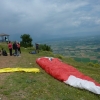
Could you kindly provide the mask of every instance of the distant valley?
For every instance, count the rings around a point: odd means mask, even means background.
[[[96,35],[94,36],[90,36],[86,37],[88,36],[82,37],[69,37],[61,39],[53,40],[46,42],[45,43],[51,46],[52,49],[54,54],[60,54],[66,57],[71,57],[78,61],[87,62],[89,62],[100,63],[100,35]]]

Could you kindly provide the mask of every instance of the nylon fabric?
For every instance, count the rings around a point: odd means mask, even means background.
[[[4,68],[0,69],[0,73],[9,72],[35,72],[36,73],[41,71],[37,68],[21,68],[17,67],[19,68]]]
[[[79,70],[68,64],[63,62],[57,58],[47,57],[40,57],[42,58],[38,58],[36,61],[37,64],[42,68],[49,74],[55,78],[61,81],[66,83],[67,85],[67,82],[69,85],[83,89],[85,89],[97,94],[100,94],[100,84],[90,77],[86,75],[85,75],[79,71]],[[69,82],[69,84],[67,81],[68,80],[70,76],[73,76],[77,78],[75,79],[78,79],[73,82],[73,79],[72,81],[73,83]],[[85,83],[86,81],[88,86],[83,85],[83,83]],[[94,84],[93,87],[91,85],[91,83]],[[83,80],[79,82],[78,81],[78,80]],[[90,88],[92,87],[92,89]]]

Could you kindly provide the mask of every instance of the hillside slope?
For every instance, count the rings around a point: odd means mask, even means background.
[[[0,56],[0,68],[13,67],[11,68],[19,67],[24,68],[22,67],[29,68],[38,68],[40,69],[40,73],[28,73],[22,72],[4,73],[0,73],[0,99],[3,100],[100,100],[100,95],[96,95],[88,91],[72,87],[61,82],[55,79],[49,75],[35,63],[37,58],[45,56],[50,57],[55,57],[59,58],[64,62],[74,66],[74,67],[85,74],[90,76],[98,82],[100,83],[100,77],[99,70],[100,72],[100,67],[95,67],[89,66],[85,63],[79,63],[70,58],[67,58],[63,56],[59,55],[54,55],[52,52],[42,51],[41,50],[39,54],[29,54],[29,51],[33,50],[30,48],[26,49],[21,47],[22,51],[21,57],[10,56],[8,55],[7,57],[3,56]]]

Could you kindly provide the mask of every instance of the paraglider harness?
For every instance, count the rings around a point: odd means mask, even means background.
[[[7,56],[7,54],[6,50],[3,50],[2,53],[3,56]]]

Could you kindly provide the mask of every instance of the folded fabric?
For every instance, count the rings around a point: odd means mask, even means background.
[[[41,71],[37,68],[21,68],[17,67],[19,68],[4,68],[0,69],[0,73],[9,72],[18,72],[22,71],[27,72],[35,72],[36,73]]]
[[[81,89],[85,89],[90,91],[96,94],[100,94],[100,84],[90,77],[80,72],[79,70],[72,66],[68,64],[61,61],[59,60],[61,59],[50,57],[42,57],[40,58],[39,58],[36,60],[37,64],[45,70],[45,71],[56,79],[58,79],[58,80],[70,85],[71,86],[76,87]]]

